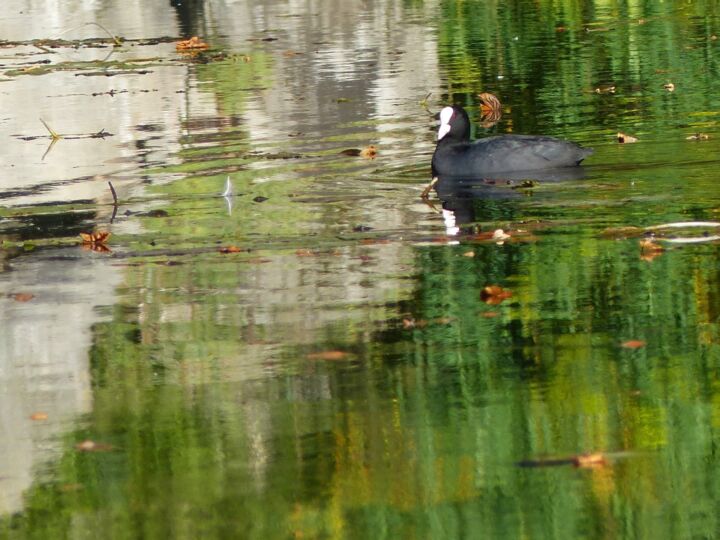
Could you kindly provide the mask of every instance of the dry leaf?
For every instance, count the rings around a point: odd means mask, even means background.
[[[490,93],[482,93],[478,95],[478,96],[481,101],[481,109],[483,116],[494,112],[501,113],[502,107],[501,103],[498,98],[494,95]]]
[[[369,159],[374,159],[376,156],[378,152],[377,153],[377,149],[374,145],[370,145],[364,148],[363,148],[360,154],[361,157]]]
[[[30,417],[31,420],[36,421],[40,421],[47,420],[48,418],[48,414],[43,412],[35,412],[37,413],[33,413]]]
[[[181,41],[176,43],[176,49],[178,52],[191,51],[203,50],[209,48],[208,44],[204,42],[197,36],[193,36],[193,37],[187,40]]]
[[[475,252],[473,251],[468,251],[462,254],[465,257],[471,257],[469,258],[475,257]]]
[[[15,301],[20,302],[27,302],[33,299],[34,295],[30,293],[17,293],[10,295]]]
[[[648,238],[640,240],[641,255],[643,259],[647,260],[651,260],[656,257],[660,255],[665,251],[664,247],[659,244]]]
[[[337,350],[330,350],[326,351],[318,352],[314,353],[310,353],[306,355],[306,359],[319,360],[326,360],[331,361],[342,360],[348,357],[349,353],[343,351]]]
[[[637,349],[645,346],[647,342],[640,340],[629,340],[625,342],[620,345],[624,348],[633,349]]]
[[[85,244],[105,244],[111,235],[111,233],[106,231],[97,231],[99,232],[87,233],[80,233],[80,236]]]
[[[617,135],[617,141],[620,143],[635,143],[639,140],[637,138],[620,132],[618,132]]]
[[[498,316],[499,314],[499,312],[493,311],[486,311],[488,312],[483,312],[479,315],[484,318],[493,318]]]
[[[663,85],[663,88],[670,92],[673,92],[675,89],[675,85],[672,83],[667,83]]]
[[[498,305],[506,299],[512,297],[512,292],[497,285],[490,285],[483,288],[481,292],[480,297],[487,305]]]
[[[495,125],[502,118],[502,107],[501,103],[497,97],[490,93],[480,93],[478,96],[481,101],[481,126],[487,129]]]
[[[711,137],[707,134],[703,133],[697,133],[686,137],[686,140],[707,140]]]
[[[616,91],[616,86],[612,85],[602,85],[596,88],[595,89],[595,93],[600,94],[607,94],[605,93],[614,94]]]
[[[403,329],[423,328],[427,325],[427,321],[422,319],[418,320],[412,318],[407,318],[403,319]]]
[[[510,235],[506,233],[501,229],[498,229],[494,231],[492,236],[492,240],[500,244],[504,242],[506,240],[510,238]]]
[[[85,440],[75,445],[76,450],[81,451],[89,452],[102,451],[108,451],[112,449],[111,445],[103,443],[99,443],[91,440]]]
[[[607,460],[603,453],[591,453],[579,455],[573,457],[573,464],[577,467],[585,468],[602,467],[607,465]]]
[[[242,249],[236,246],[233,245],[219,248],[219,252],[222,253],[237,253],[242,251]]]

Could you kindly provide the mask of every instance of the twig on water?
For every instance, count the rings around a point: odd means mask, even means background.
[[[54,141],[62,138],[62,135],[60,135],[56,132],[41,118],[38,119],[43,123],[43,124],[50,134],[51,137]]]
[[[114,187],[110,181],[108,181],[108,183],[113,199],[113,210],[110,222],[112,224],[116,216],[118,208],[118,200],[116,191]]]
[[[122,41],[116,36],[115,36],[110,32],[104,26],[99,23],[95,22],[89,22],[87,23],[73,27],[63,32],[57,36],[59,38],[65,34],[83,26],[93,25],[98,27],[105,31],[108,35],[113,41],[116,46],[122,46]]]

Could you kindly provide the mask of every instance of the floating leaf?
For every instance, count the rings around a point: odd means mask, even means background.
[[[620,345],[624,348],[633,349],[637,349],[645,346],[647,342],[640,340],[629,340],[625,342]]]
[[[80,236],[85,244],[104,244],[108,240],[112,233],[105,231],[97,231],[99,232],[87,233],[80,233]]]
[[[48,419],[48,414],[43,412],[35,412],[37,413],[33,413],[30,417],[31,420],[36,421],[43,421]]]
[[[361,149],[352,148],[350,149],[346,149],[339,152],[339,154],[347,156],[355,157],[360,156],[360,155],[362,151]]]
[[[326,351],[306,354],[306,359],[317,360],[322,360],[333,361],[342,360],[348,357],[349,353],[339,350],[330,350]]]
[[[473,251],[468,251],[462,254],[465,257],[471,257],[469,258],[475,257],[475,252]]]
[[[219,252],[222,253],[237,253],[242,251],[242,249],[236,246],[232,245],[231,246],[227,246],[219,248]]]
[[[192,51],[203,50],[209,48],[209,45],[201,40],[198,36],[194,36],[189,39],[182,41],[176,43],[176,50],[179,52]]]
[[[490,285],[483,288],[480,294],[480,298],[488,305],[497,305],[501,303],[506,299],[510,298],[513,294],[510,290],[504,289],[498,285]]]
[[[417,320],[411,317],[412,318],[405,318],[402,320],[404,329],[423,328],[427,325],[427,321],[422,319]]]
[[[617,136],[617,141],[620,143],[635,143],[639,141],[636,137],[632,136],[619,132],[618,132],[616,138]]]
[[[492,240],[500,244],[504,242],[506,240],[511,238],[511,236],[503,231],[503,229],[497,229],[493,232],[492,239]]]
[[[573,457],[573,464],[577,467],[584,468],[588,468],[603,467],[607,465],[607,461],[605,455],[601,453],[597,452],[598,453],[591,453],[579,455]]]
[[[12,299],[18,302],[27,302],[33,299],[34,295],[30,293],[17,293],[10,295]]]
[[[490,93],[480,93],[478,96],[481,101],[481,110],[483,115],[494,113],[501,113],[502,109],[502,105],[498,98],[494,95]]]
[[[501,103],[497,97],[490,93],[480,93],[478,96],[481,101],[481,126],[487,129],[495,125],[502,118],[502,107]]]
[[[595,93],[600,94],[614,94],[616,91],[616,86],[614,85],[601,85],[597,87],[596,87],[594,91]]]
[[[376,156],[378,152],[377,153],[377,149],[374,145],[370,145],[362,149],[359,155],[364,158],[370,159],[374,159]]]
[[[91,452],[108,451],[114,449],[111,445],[103,443],[99,443],[91,440],[85,440],[75,445],[76,450],[81,451],[87,452]]]
[[[664,247],[657,243],[651,239],[642,239],[640,242],[641,254],[641,258],[649,262],[650,261],[659,256],[665,251]]]

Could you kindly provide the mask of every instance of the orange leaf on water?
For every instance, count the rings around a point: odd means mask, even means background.
[[[182,41],[176,43],[176,50],[180,52],[186,51],[190,51],[203,50],[209,48],[208,44],[204,42],[197,36],[194,36],[189,39]]]
[[[645,346],[647,342],[640,340],[629,340],[625,342],[620,345],[624,348],[633,349],[637,349]]]
[[[36,421],[40,421],[47,420],[48,418],[48,414],[43,412],[35,412],[37,413],[33,413],[30,417],[30,419]]]
[[[230,245],[232,246],[228,246],[219,248],[219,252],[222,253],[237,253],[242,251],[241,248],[237,247],[238,246]]]
[[[111,235],[111,233],[107,231],[97,231],[99,232],[87,233],[80,233],[80,236],[85,244],[105,244]]]
[[[370,145],[362,149],[359,155],[364,158],[370,159],[374,159],[378,153],[377,148],[377,147],[373,145]]]
[[[342,360],[348,357],[349,353],[343,351],[337,350],[328,350],[314,353],[310,353],[306,355],[306,359],[317,360],[326,360],[331,361]]]
[[[501,103],[497,97],[490,93],[480,93],[478,96],[481,101],[481,126],[487,129],[494,126],[502,117],[502,107]]]
[[[504,289],[498,285],[490,285],[483,288],[480,294],[480,298],[488,305],[498,305],[506,299],[512,297],[513,293],[509,289]]]
[[[111,445],[104,443],[100,443],[90,440],[85,440],[75,445],[76,450],[81,451],[89,452],[106,451],[112,450],[113,447]]]
[[[620,143],[634,143],[638,142],[638,138],[619,132],[618,132],[616,138],[617,136],[617,141]]]
[[[602,467],[607,465],[607,461],[605,455],[601,453],[597,452],[598,453],[591,453],[578,455],[573,457],[573,463],[576,467],[585,468],[589,468]]]
[[[16,293],[11,295],[11,296],[15,301],[20,302],[27,302],[33,299],[34,295],[30,293]]]

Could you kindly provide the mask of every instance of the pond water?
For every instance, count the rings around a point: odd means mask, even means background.
[[[3,176],[0,180],[0,532],[7,538],[711,538],[719,535],[720,476],[720,283],[718,235],[720,142],[720,14],[715,2],[374,0],[359,3],[207,0],[183,3],[106,0],[43,3],[8,0],[0,19],[0,129]],[[574,140],[595,149],[581,173],[570,178],[497,179],[468,186],[441,185],[423,202],[437,125],[433,115],[449,102],[465,105],[475,125],[474,134],[540,133]],[[502,103],[502,117],[493,125],[481,125],[481,92],[492,92]],[[204,53],[180,54],[174,42],[197,34],[212,47]],[[80,245],[79,232],[110,231],[108,242]],[[378,150],[373,159],[342,152],[372,145]],[[618,132],[638,138],[635,144],[618,144]],[[126,40],[118,47],[97,24]],[[52,141],[41,120],[63,137]]]

